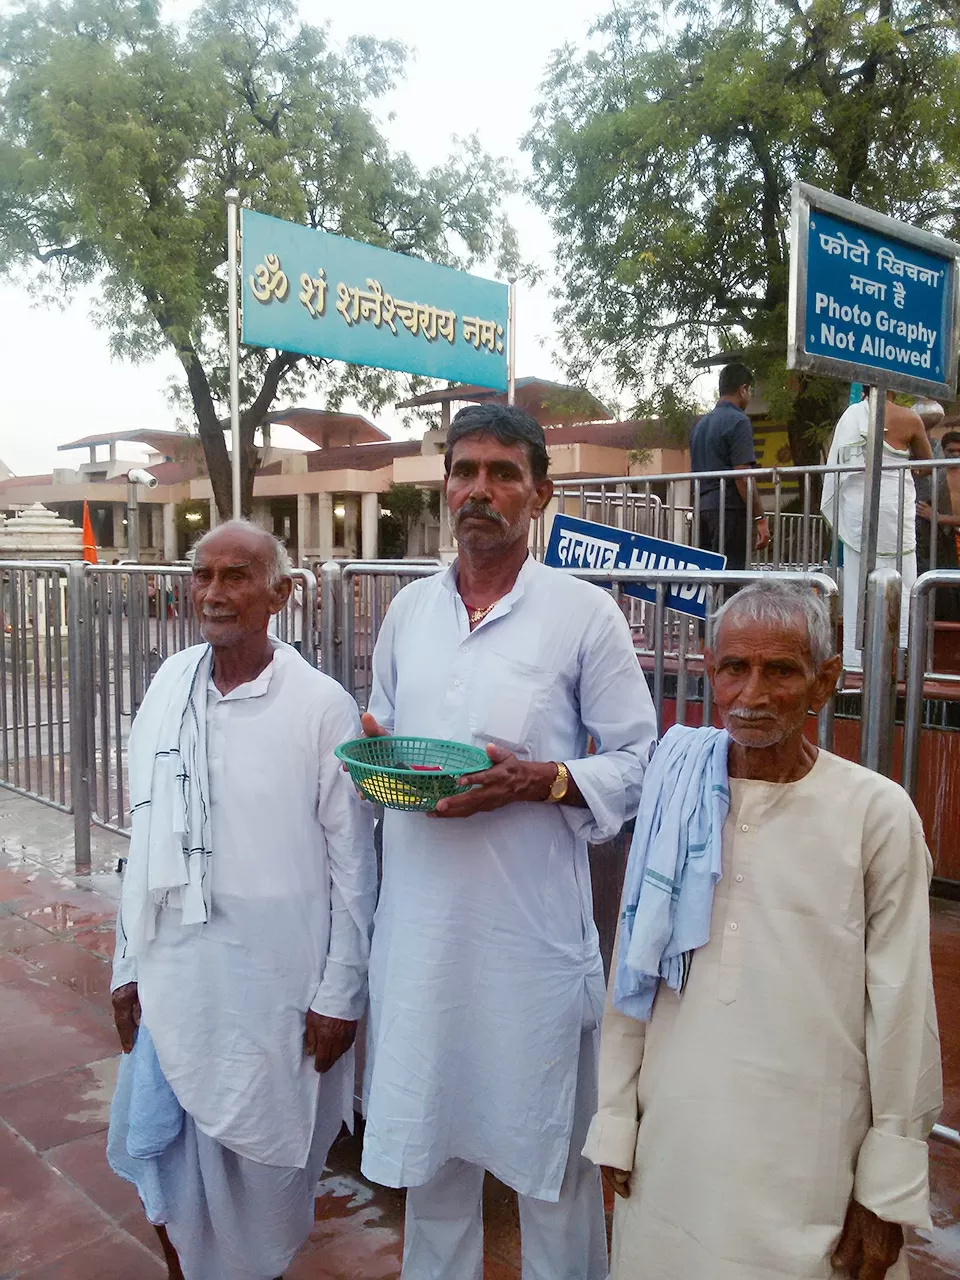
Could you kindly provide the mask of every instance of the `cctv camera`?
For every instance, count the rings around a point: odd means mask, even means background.
[[[141,469],[130,469],[127,474],[127,481],[131,483],[144,486],[151,489],[156,488],[159,483],[158,479],[148,471]]]

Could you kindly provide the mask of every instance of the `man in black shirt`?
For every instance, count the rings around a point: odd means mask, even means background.
[[[731,363],[721,370],[719,382],[720,397],[715,408],[696,423],[691,434],[690,447],[693,471],[700,472],[753,468],[756,464],[752,426],[744,410],[749,402],[753,377],[751,370],[742,363]],[[746,479],[725,481],[722,546],[721,541],[721,482],[717,479],[705,479],[700,482],[700,546],[726,555],[728,570],[745,569],[749,489]],[[753,546],[760,550],[769,543],[770,533],[755,484],[752,495]]]

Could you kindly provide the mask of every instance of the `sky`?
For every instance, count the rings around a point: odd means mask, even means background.
[[[342,42],[355,33],[400,40],[414,51],[405,82],[377,106],[392,145],[408,152],[421,169],[444,161],[450,153],[452,136],[477,134],[488,152],[508,159],[523,177],[529,171],[518,142],[527,129],[550,52],[567,41],[583,46],[592,23],[606,7],[605,0],[552,0],[549,6],[514,0],[487,0],[478,8],[450,5],[448,0],[353,0],[333,6],[314,0],[300,0],[300,14],[306,22],[329,23],[333,40]],[[59,308],[37,307],[20,284],[0,285],[0,312],[8,373],[0,419],[0,458],[19,475],[48,472],[53,466],[74,466],[87,459],[84,451],[57,453],[57,445],[100,431],[176,427],[178,411],[168,403],[167,388],[179,367],[172,355],[136,366],[110,358],[107,334],[96,329],[89,318],[90,295],[79,291]],[[549,279],[535,288],[518,285],[517,376],[559,377]],[[507,210],[519,233],[521,256],[546,268],[552,267],[552,236],[547,220],[523,195],[512,198]],[[171,0],[164,13],[179,20],[191,10],[185,0]],[[274,444],[301,446],[300,437],[274,432]],[[133,459],[137,450],[127,446],[123,455]]]

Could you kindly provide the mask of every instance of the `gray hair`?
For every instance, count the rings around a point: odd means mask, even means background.
[[[749,584],[734,595],[713,614],[714,636],[718,635],[724,620],[731,619],[777,624],[786,628],[793,628],[800,619],[805,623],[812,662],[817,669],[837,652],[828,604],[810,585],[771,576]]]
[[[290,577],[292,573],[292,565],[286,548],[282,541],[253,521],[246,519],[236,519],[219,524],[201,537],[193,548],[194,557],[213,536],[222,532],[243,533],[256,533],[262,538],[264,546],[264,560],[267,572],[268,587],[276,586],[283,578]]]

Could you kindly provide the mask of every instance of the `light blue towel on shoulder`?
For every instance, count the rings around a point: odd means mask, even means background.
[[[141,1023],[132,1053],[123,1055],[119,1067],[117,1084],[111,1107],[107,1146],[108,1162],[115,1173],[136,1186],[149,1220],[154,1223],[165,1222],[166,1214],[159,1176],[158,1158],[181,1133],[185,1113],[162,1072],[153,1041],[147,1028]]]
[[[620,1011],[645,1022],[649,1019],[660,978],[676,991],[682,991],[689,963],[689,953],[709,941],[714,890],[722,872],[722,830],[730,805],[727,759],[729,737],[723,730],[674,726],[660,740],[646,773],[626,872],[620,926],[619,958],[614,981],[613,1003]]]

